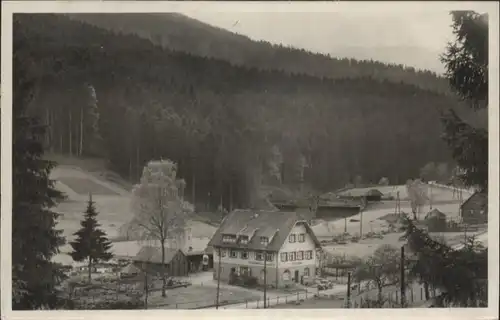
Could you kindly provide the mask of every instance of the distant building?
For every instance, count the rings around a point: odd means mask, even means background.
[[[463,223],[472,224],[480,224],[488,222],[488,197],[486,193],[482,192],[476,192],[465,201],[461,206],[461,215]]]
[[[313,282],[316,274],[316,263],[317,257],[316,253],[321,247],[320,243],[307,222],[296,212],[267,211],[235,210],[226,217],[208,245],[213,248],[214,256],[214,280],[218,277],[220,259],[220,281],[228,281],[235,276],[247,276],[256,278],[259,284],[264,285],[264,274],[267,274],[265,283],[279,288],[294,283],[308,283]]]

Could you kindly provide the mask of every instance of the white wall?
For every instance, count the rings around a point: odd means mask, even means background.
[[[316,265],[316,251],[314,242],[312,238],[307,231],[305,226],[302,224],[296,224],[290,233],[296,235],[296,242],[292,243],[289,242],[289,237],[288,235],[280,251],[279,256],[279,267],[290,267],[304,265]],[[312,260],[302,260],[290,261],[282,262],[281,257],[281,253],[285,252],[287,253],[292,252],[305,251],[309,251],[310,249],[312,252]],[[305,242],[298,242],[299,238],[299,234],[305,234]]]

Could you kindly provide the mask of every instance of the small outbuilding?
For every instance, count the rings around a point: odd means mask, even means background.
[[[447,224],[446,221],[446,215],[437,209],[433,209],[433,210],[427,213],[425,217],[425,222],[427,226],[429,232],[444,232],[446,229]]]

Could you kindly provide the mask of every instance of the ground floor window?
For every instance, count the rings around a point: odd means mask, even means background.
[[[250,275],[250,271],[248,267],[244,266],[243,266],[238,269],[240,269],[239,271],[240,275],[248,276]]]
[[[265,276],[266,271],[265,270],[261,270],[260,274],[260,278],[263,282],[265,278]]]
[[[309,276],[310,274],[310,269],[309,268],[305,268],[304,271],[304,276]]]
[[[285,270],[283,273],[282,277],[284,281],[286,281],[290,280],[290,272],[289,270]]]

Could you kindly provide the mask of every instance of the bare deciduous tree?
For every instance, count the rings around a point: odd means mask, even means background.
[[[417,220],[417,214],[420,214],[422,207],[426,204],[429,199],[427,192],[427,186],[418,179],[414,180],[407,180],[406,186],[409,198],[414,220]]]
[[[183,201],[179,194],[178,186],[181,185],[176,180],[176,165],[172,162],[168,160],[163,160],[159,161],[150,161],[144,169],[140,182],[133,190],[133,202],[134,218],[129,227],[140,233],[143,239],[156,240],[160,244],[162,256],[162,278],[163,282],[162,297],[166,296],[165,288],[166,284],[165,265],[165,249],[167,246],[167,240],[172,239],[184,231],[186,222],[193,209],[192,205],[187,202]]]

